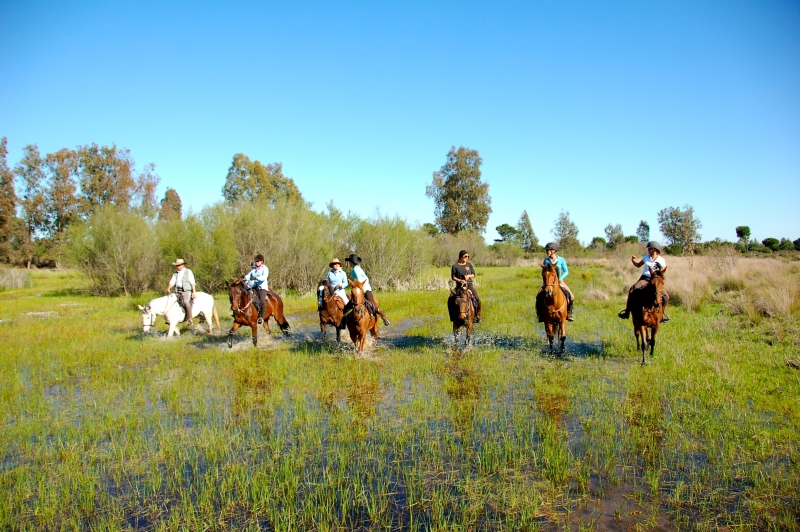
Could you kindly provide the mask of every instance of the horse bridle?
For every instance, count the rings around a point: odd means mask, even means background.
[[[238,307],[235,310],[232,305],[232,311],[236,313],[244,313],[247,308],[253,304],[253,300],[252,296],[244,307],[241,306],[241,300],[245,292],[241,285],[237,285],[238,290],[239,288],[239,293],[238,297],[239,303]]]

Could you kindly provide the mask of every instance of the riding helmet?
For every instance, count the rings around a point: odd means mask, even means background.
[[[263,263],[264,261],[264,256],[261,254],[257,254],[254,259],[254,261],[258,262],[259,261]]]
[[[661,253],[661,245],[659,242],[655,241],[649,241],[645,247],[654,249],[660,253]]]
[[[559,248],[557,244],[553,242],[550,242],[546,244],[545,249],[547,251],[551,250],[558,251]]]

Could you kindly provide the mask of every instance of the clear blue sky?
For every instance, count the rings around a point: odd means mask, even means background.
[[[331,199],[338,208],[371,217],[377,210],[418,223],[433,222],[433,204],[424,191],[452,145],[479,150],[494,209],[485,236],[491,241],[499,224],[515,224],[525,209],[541,242],[548,241],[558,212],[567,209],[586,243],[612,222],[631,235],[642,218],[656,228],[656,213],[666,206],[692,205],[703,224],[702,237],[735,240],[735,225],[749,225],[755,238],[800,236],[800,1],[575,2],[318,2],[0,2],[0,7],[0,136],[8,136],[10,165],[20,160],[23,146],[35,142],[44,153],[94,142],[129,148],[139,168],[152,161],[161,177],[160,193],[172,186],[195,212],[218,200],[231,159],[237,151],[266,163],[279,161],[315,209],[322,210]]]

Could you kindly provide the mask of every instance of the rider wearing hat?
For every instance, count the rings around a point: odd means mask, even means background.
[[[545,266],[552,264],[557,266],[559,277],[559,286],[567,297],[568,301],[567,312],[567,321],[574,321],[573,309],[574,299],[574,295],[571,289],[565,284],[564,279],[569,273],[566,261],[563,257],[558,256],[557,252],[559,247],[556,243],[551,242],[546,244],[545,248],[547,255],[543,262]],[[541,291],[545,290],[543,286]]]
[[[388,326],[390,322],[382,310],[378,306],[371,289],[369,279],[360,265],[362,261],[360,257],[353,253],[351,253],[345,260],[353,265],[353,267],[350,273],[350,278],[363,284],[365,295],[365,299],[370,302],[375,309],[376,313],[381,316],[384,324]]]
[[[656,241],[651,241],[647,243],[648,255],[643,256],[641,260],[637,261],[635,256],[631,256],[631,261],[634,266],[638,268],[644,266],[644,269],[640,277],[629,290],[628,296],[625,309],[617,315],[623,319],[628,319],[630,314],[630,309],[632,296],[635,290],[639,290],[645,288],[649,283],[653,273],[665,270],[667,266],[665,260],[660,254],[661,244]],[[670,320],[665,311],[669,300],[668,294],[664,291],[662,297],[662,304],[664,308],[664,312],[662,322],[668,322]]]
[[[192,271],[186,267],[186,263],[183,259],[179,258],[171,264],[177,268],[173,274],[168,284],[167,293],[170,294],[173,287],[175,287],[178,301],[185,311],[185,317],[184,321],[193,326],[192,311],[192,304],[196,296],[196,290],[195,279]]]
[[[268,282],[269,270],[264,264],[264,256],[258,253],[254,258],[254,263],[252,269],[244,277],[247,288],[254,290],[257,297],[252,300],[257,307],[259,316],[258,321],[259,326],[263,323],[263,314],[266,308],[266,300],[268,288]]]
[[[335,295],[340,297],[346,306],[349,301],[346,295],[345,288],[349,284],[346,272],[342,269],[342,265],[338,258],[334,258],[329,264],[331,269],[325,278],[329,281]]]
[[[462,288],[469,289],[475,301],[475,317],[474,322],[478,324],[481,320],[481,302],[477,291],[474,284],[474,279],[476,275],[474,267],[468,260],[470,257],[468,251],[462,249],[459,253],[459,261],[451,267],[451,279],[455,282],[461,284]]]

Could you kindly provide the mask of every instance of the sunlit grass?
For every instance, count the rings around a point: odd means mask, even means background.
[[[652,365],[639,367],[630,324],[615,317],[637,272],[631,267],[588,262],[574,267],[568,281],[578,297],[575,322],[568,325],[567,359],[544,357],[541,327],[531,305],[541,280],[536,268],[480,268],[479,283],[485,311],[472,348],[453,351],[444,290],[379,293],[381,305],[397,327],[412,324],[400,337],[386,339],[364,359],[313,336],[315,299],[287,296],[284,303],[296,335],[286,341],[278,336],[258,348],[228,349],[224,337],[190,333],[171,340],[143,335],[136,306],[149,298],[97,298],[86,296],[81,276],[74,272],[33,272],[32,287],[0,292],[0,428],[1,470],[0,529],[29,529],[472,530],[504,530],[602,527],[602,519],[638,527],[796,529],[800,511],[800,373],[786,365],[787,358],[800,362],[797,312],[754,320],[729,308],[728,297],[711,278],[698,305],[671,307],[672,322],[663,326]],[[217,295],[224,330],[230,325],[226,295]],[[581,298],[593,288],[609,297]],[[236,338],[247,346],[250,334],[242,330]],[[744,279],[737,290],[757,290]],[[425,274],[445,278],[446,268]]]

